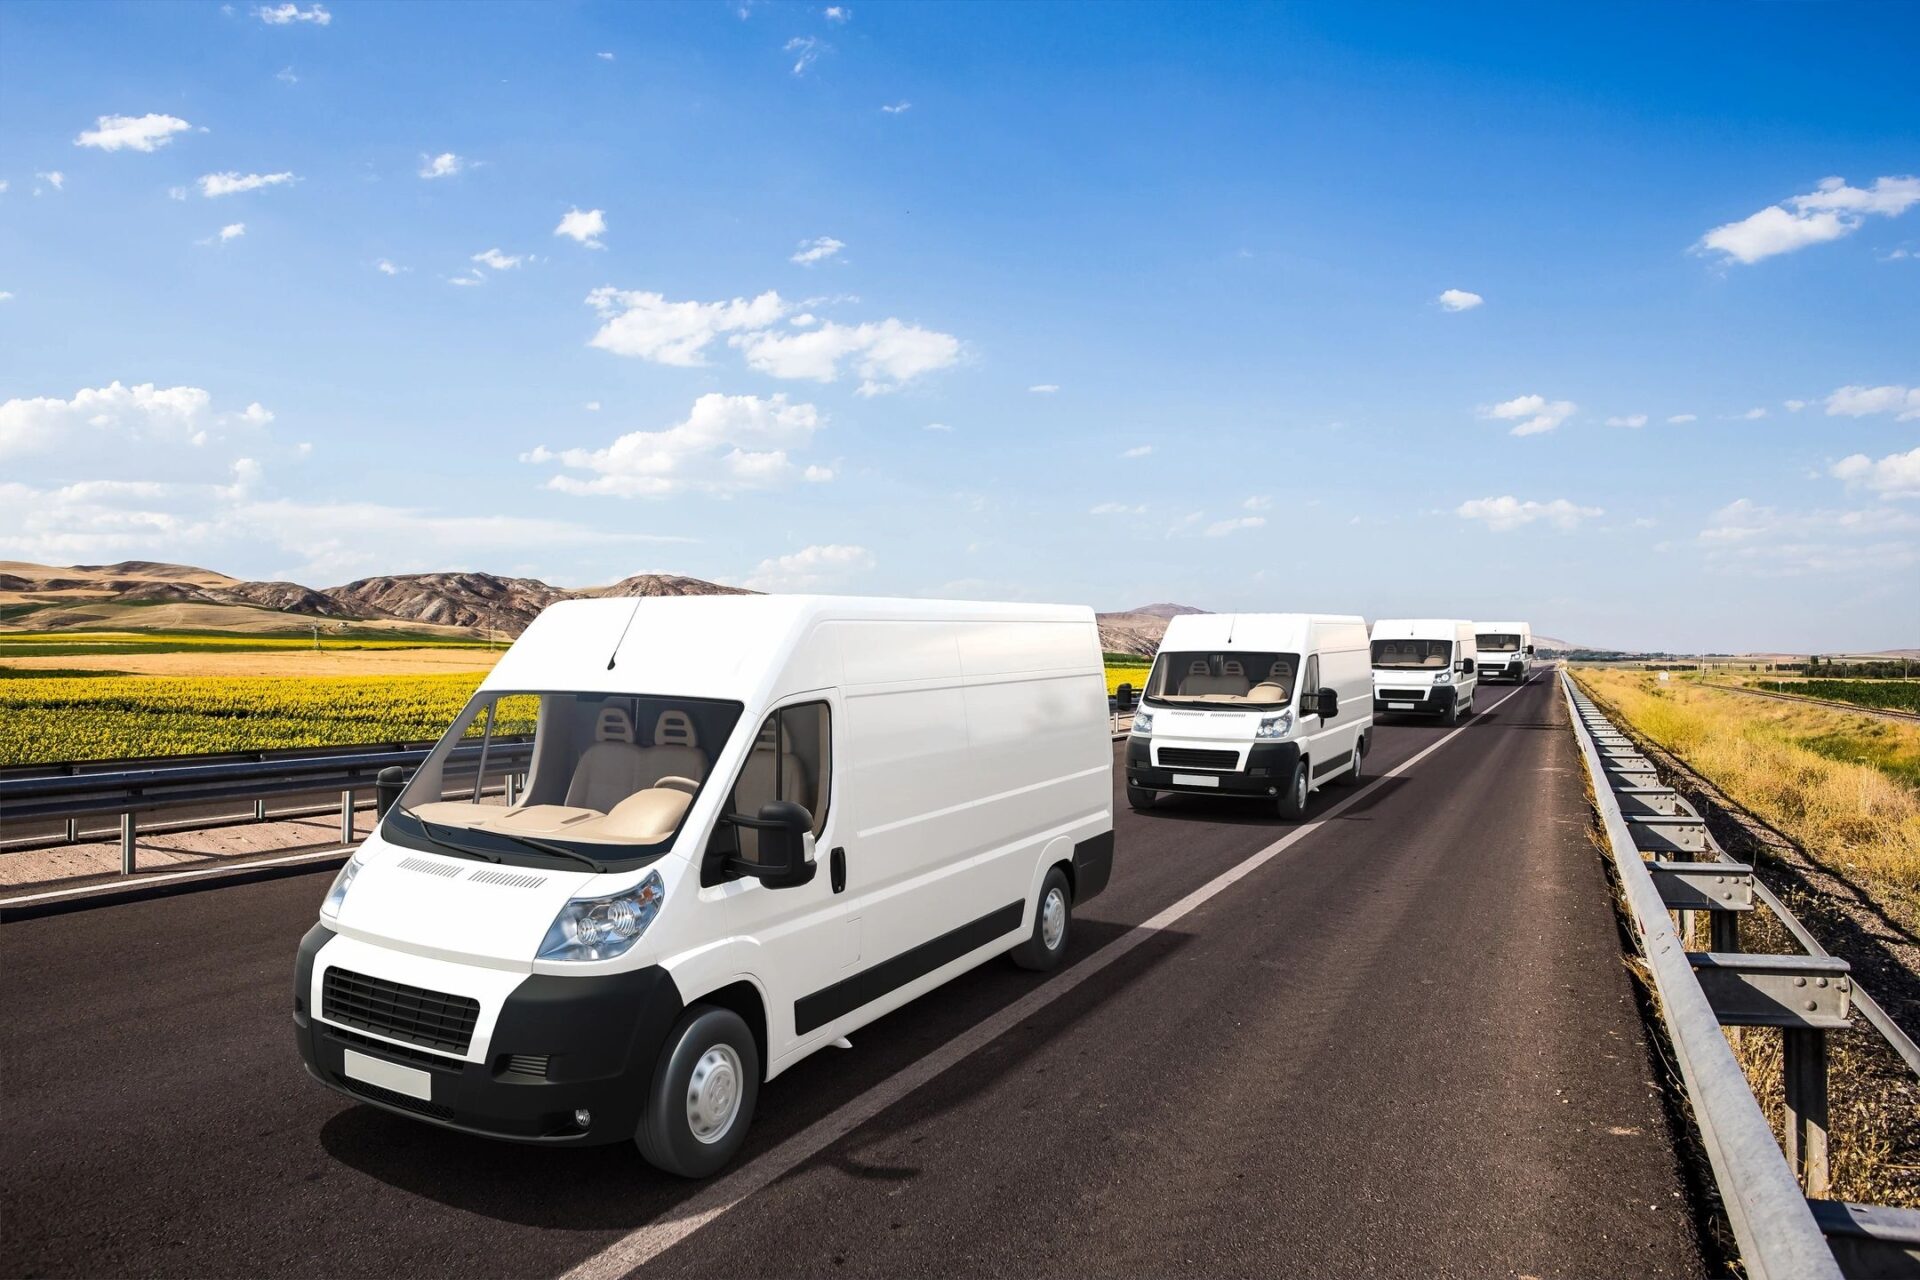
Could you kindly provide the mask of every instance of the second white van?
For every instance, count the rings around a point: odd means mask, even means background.
[[[563,602],[544,611],[504,656],[335,881],[297,954],[293,1020],[299,1052],[314,1079],[360,1102],[472,1134],[559,1146],[633,1141],[652,1164],[685,1177],[715,1173],[741,1147],[762,1085],[814,1052],[985,960],[1004,955],[1033,970],[1057,966],[1070,939],[1072,912],[1106,887],[1113,857],[1112,752],[1097,624],[1087,607],[745,596]]]
[[[1170,620],[1133,719],[1126,759],[1128,801],[1136,809],[1151,808],[1159,793],[1270,798],[1283,818],[1303,816],[1311,792],[1330,782],[1349,786],[1360,779],[1372,729],[1365,624],[1358,616],[1291,614],[1193,614]]]
[[[1476,623],[1476,638],[1481,657],[1482,679],[1523,682],[1530,678],[1535,656],[1535,647],[1529,623],[1517,621]]]
[[[1384,619],[1376,621],[1371,632],[1373,703],[1375,713],[1436,716],[1450,725],[1472,709],[1478,681],[1478,666],[1475,624],[1457,619]]]

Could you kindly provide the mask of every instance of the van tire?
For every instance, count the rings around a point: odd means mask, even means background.
[[[1349,768],[1342,771],[1340,775],[1331,781],[1336,785],[1347,787],[1357,786],[1362,780],[1363,772],[1362,762],[1364,754],[1364,740],[1357,740],[1353,750]]]
[[[745,1021],[733,1010],[697,1003],[683,1014],[657,1064],[634,1141],[644,1159],[657,1168],[684,1178],[705,1178],[717,1172],[732,1160],[743,1144],[756,1106],[761,1068],[754,1036]],[[695,1130],[697,1114],[711,1125],[715,1107],[728,1108],[723,1129],[705,1141]],[[695,1072],[702,1073],[706,1088],[695,1085]]]
[[[1279,817],[1291,821],[1297,821],[1305,816],[1309,791],[1309,763],[1303,758],[1298,761],[1285,789],[1277,801]]]
[[[1154,808],[1158,793],[1153,790],[1128,783],[1126,789],[1128,805],[1137,812],[1144,812]]]
[[[1051,868],[1043,881],[1037,901],[1033,930],[1029,938],[1009,953],[1014,963],[1024,969],[1037,972],[1051,971],[1062,962],[1071,934],[1071,888],[1063,871],[1057,866]]]
[[[1443,723],[1448,726],[1456,725],[1459,720],[1460,705],[1457,698],[1449,701],[1447,709],[1443,717]]]

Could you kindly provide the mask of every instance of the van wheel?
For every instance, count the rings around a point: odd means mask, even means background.
[[[1450,701],[1442,721],[1448,726],[1452,726],[1458,723],[1460,708],[1457,698]]]
[[[682,1016],[655,1070],[635,1141],[642,1157],[659,1169],[686,1178],[706,1178],[725,1166],[741,1148],[755,1108],[761,1070],[754,1038],[746,1023],[733,1011],[708,1005],[695,1005]]]
[[[1133,810],[1143,812],[1150,810],[1156,802],[1157,793],[1151,789],[1137,786],[1129,783],[1126,788],[1127,801]]]
[[[1297,763],[1286,789],[1278,799],[1277,805],[1280,818],[1297,821],[1305,815],[1309,789],[1308,761],[1303,758]]]
[[[1363,769],[1364,740],[1357,740],[1352,754],[1351,767],[1334,780],[1337,785],[1349,787],[1356,786],[1362,781]]]
[[[1064,956],[1071,925],[1071,892],[1065,875],[1058,866],[1050,869],[1041,887],[1032,935],[1010,953],[1015,964],[1022,968],[1039,972],[1049,971],[1058,966]]]

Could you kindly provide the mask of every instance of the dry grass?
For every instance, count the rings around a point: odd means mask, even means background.
[[[1721,788],[1729,797],[1797,843],[1815,861],[1855,883],[1892,917],[1910,929],[1920,928],[1920,791],[1907,779],[1920,776],[1920,727],[1822,708],[1767,702],[1681,680],[1661,683],[1647,673],[1612,670],[1582,670],[1579,679],[1641,733]]]

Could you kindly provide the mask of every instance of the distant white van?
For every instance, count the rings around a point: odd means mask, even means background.
[[[1375,622],[1371,634],[1373,705],[1376,714],[1433,715],[1450,724],[1471,711],[1479,677],[1475,624],[1462,619],[1383,619]]]
[[[1193,614],[1171,618],[1146,683],[1126,750],[1127,797],[1134,809],[1151,808],[1159,793],[1272,798],[1281,817],[1297,819],[1304,813],[1310,793],[1329,782],[1347,785],[1359,780],[1371,737],[1366,628],[1358,616],[1291,614]]]
[[[294,1014],[299,1051],[315,1079],[360,1101],[476,1134],[555,1146],[634,1141],[647,1160],[678,1175],[711,1175],[741,1147],[763,1081],[965,970],[1003,954],[1036,971],[1060,963],[1074,910],[1106,887],[1112,862],[1112,750],[1098,629],[1087,607],[759,596],[568,601],[548,608],[507,652],[332,887],[298,953]],[[523,784],[506,797],[471,786],[507,734],[533,735]]]
[[[1481,678],[1488,680],[1504,680],[1518,683],[1529,680],[1535,658],[1535,646],[1529,623],[1520,621],[1478,622],[1475,627],[1477,643],[1481,654]]]

